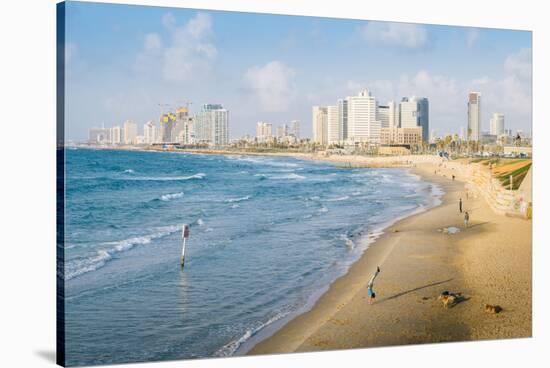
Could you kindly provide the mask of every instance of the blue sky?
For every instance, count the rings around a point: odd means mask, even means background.
[[[191,100],[191,111],[197,111],[203,103],[220,103],[230,110],[230,137],[254,134],[256,121],[268,121],[278,125],[297,119],[301,121],[303,137],[311,135],[311,105],[335,104],[338,98],[354,95],[361,89],[368,88],[381,104],[410,95],[429,97],[430,103],[430,127],[440,134],[458,132],[466,123],[467,91],[474,90],[482,92],[482,130],[488,130],[490,113],[504,112],[506,127],[531,132],[531,32],[504,30],[276,15],[77,2],[68,2],[66,10],[66,126],[68,139],[79,140],[86,139],[89,127],[121,125],[128,118],[142,126],[147,120],[158,121],[160,102],[175,106]]]

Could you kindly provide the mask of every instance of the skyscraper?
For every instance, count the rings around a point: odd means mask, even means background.
[[[148,122],[144,124],[144,143],[151,144],[155,143],[157,139],[157,130],[155,125],[152,121],[148,121]]]
[[[374,143],[379,142],[381,125],[380,121],[376,119],[376,100],[367,89],[360,91],[358,95],[347,98],[348,102],[348,130],[347,132],[348,138],[356,142],[369,142]]]
[[[229,130],[228,117],[229,113],[227,109],[223,108],[223,106],[219,104],[204,104],[201,109],[201,110],[196,116],[194,123],[195,135],[195,139],[200,142],[215,146],[226,146],[229,142]]]
[[[377,113],[376,118],[381,124],[381,128],[389,128],[391,124],[390,123],[390,110],[389,105],[380,105],[378,106],[377,107]]]
[[[271,123],[263,122],[257,122],[256,132],[256,136],[257,140],[259,143],[263,143],[267,142],[271,140],[273,135],[272,129],[272,125]]]
[[[342,135],[341,128],[339,123],[338,106],[334,105],[335,106],[327,106],[327,144],[336,144],[342,141]]]
[[[111,133],[110,135],[111,139],[111,144],[116,144],[114,145],[121,144],[123,141],[123,134],[122,130],[120,126],[115,126],[110,129]]]
[[[499,136],[503,134],[505,130],[504,125],[504,114],[500,113],[493,113],[493,115],[490,121],[490,134],[493,135]]]
[[[127,120],[124,124],[124,143],[127,144],[134,144],[136,143],[137,131],[137,124],[129,120]]]
[[[338,116],[340,128],[342,136],[342,140],[346,140],[348,137],[348,100],[346,99],[339,99],[338,102]]]
[[[400,127],[409,128],[422,127],[422,141],[429,141],[429,103],[427,98],[419,98],[412,96],[414,97],[404,97],[400,104]]]
[[[299,142],[300,138],[300,122],[297,120],[293,120],[291,123],[291,130],[290,134],[294,136]]]
[[[172,113],[165,113],[160,116],[160,141],[165,143],[172,142],[172,131],[173,131],[176,119],[176,115]]]
[[[390,127],[395,128],[400,127],[400,113],[399,104],[394,102],[395,101],[392,101],[388,102],[388,106],[389,112],[388,110],[389,119],[388,117]]]
[[[312,124],[313,138],[313,142],[324,145],[328,143],[328,124],[327,107],[317,106],[313,106],[312,111]]]
[[[480,128],[481,116],[481,93],[477,92],[470,92],[468,98],[468,121],[467,136],[467,140],[478,141],[480,140],[481,126]]]

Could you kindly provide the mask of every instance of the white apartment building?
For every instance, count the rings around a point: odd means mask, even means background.
[[[270,123],[259,121],[261,122],[257,122],[256,130],[256,134],[257,142],[260,143],[265,143],[271,141],[273,137],[273,125]]]
[[[429,141],[429,103],[427,98],[419,98],[412,96],[414,97],[403,98],[400,104],[400,127],[405,128],[411,128],[422,127],[422,137],[423,141]]]
[[[153,121],[149,121],[144,124],[144,143],[151,144],[157,142],[157,129]]]
[[[343,140],[341,127],[339,122],[338,105],[332,106],[327,106],[327,144],[338,144]]]
[[[124,143],[127,144],[136,144],[137,142],[136,138],[137,136],[137,124],[131,121],[127,120],[124,124]]]
[[[218,104],[203,104],[201,111],[195,116],[194,126],[195,140],[199,143],[206,143],[212,146],[226,146],[229,142],[229,113],[227,109],[224,109],[222,105]]]
[[[328,124],[327,107],[319,106],[313,106],[312,111],[312,124],[313,138],[313,142],[318,144],[325,145],[328,143]]]
[[[111,140],[111,144],[117,145],[122,143],[123,141],[123,132],[120,126],[115,126],[111,128],[111,132],[110,136]]]
[[[298,141],[300,138],[300,123],[298,120],[294,120],[292,121],[291,122],[291,130],[290,135],[293,135]]]
[[[490,134],[492,135],[499,136],[504,134],[505,133],[504,122],[504,114],[500,113],[493,113],[492,117],[490,121]]]
[[[376,100],[367,89],[360,91],[357,96],[352,96],[347,98],[348,102],[348,129],[347,133],[348,139],[357,142],[361,142],[378,143],[380,139],[380,133],[381,125],[380,121],[376,119]]]
[[[346,99],[338,99],[338,104],[337,102],[338,110],[338,116],[341,134],[342,134],[342,140],[346,140],[348,137],[348,100]]]
[[[391,101],[389,102],[388,103],[388,113],[389,127],[391,128],[395,128],[400,127],[400,108],[399,104],[394,102],[395,101]]]
[[[470,92],[468,96],[468,116],[467,139],[474,141],[479,141],[481,136],[481,92]]]

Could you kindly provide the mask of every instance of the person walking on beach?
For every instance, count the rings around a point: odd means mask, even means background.
[[[467,211],[466,211],[464,215],[464,220],[465,228],[468,228],[469,219],[469,215]]]
[[[459,202],[459,212],[462,213],[462,200],[460,197]]]
[[[376,295],[373,289],[374,281],[380,272],[380,270],[379,266],[378,266],[376,271],[368,283],[367,288],[369,299],[368,303],[371,304],[372,304],[376,296]]]

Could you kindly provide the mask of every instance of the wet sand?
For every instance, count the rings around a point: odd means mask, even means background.
[[[531,336],[531,220],[509,217],[493,213],[483,198],[477,198],[470,192],[467,199],[464,182],[450,180],[448,174],[434,175],[435,164],[417,164],[413,171],[428,181],[436,183],[446,192],[441,205],[398,222],[386,230],[385,234],[369,247],[344,276],[335,281],[310,311],[295,318],[271,336],[254,346],[247,354],[264,354],[356,348],[395,345]],[[462,293],[466,299],[452,308],[445,309],[437,298],[443,290]],[[382,268],[375,284],[376,300],[372,306],[368,304],[366,284],[378,264]],[[464,202],[462,207],[470,213],[470,227],[464,230],[463,215],[459,213],[458,201],[461,196]],[[485,313],[485,304],[496,304],[504,309],[500,314]],[[450,235],[440,230],[451,226],[459,227],[462,231]]]

